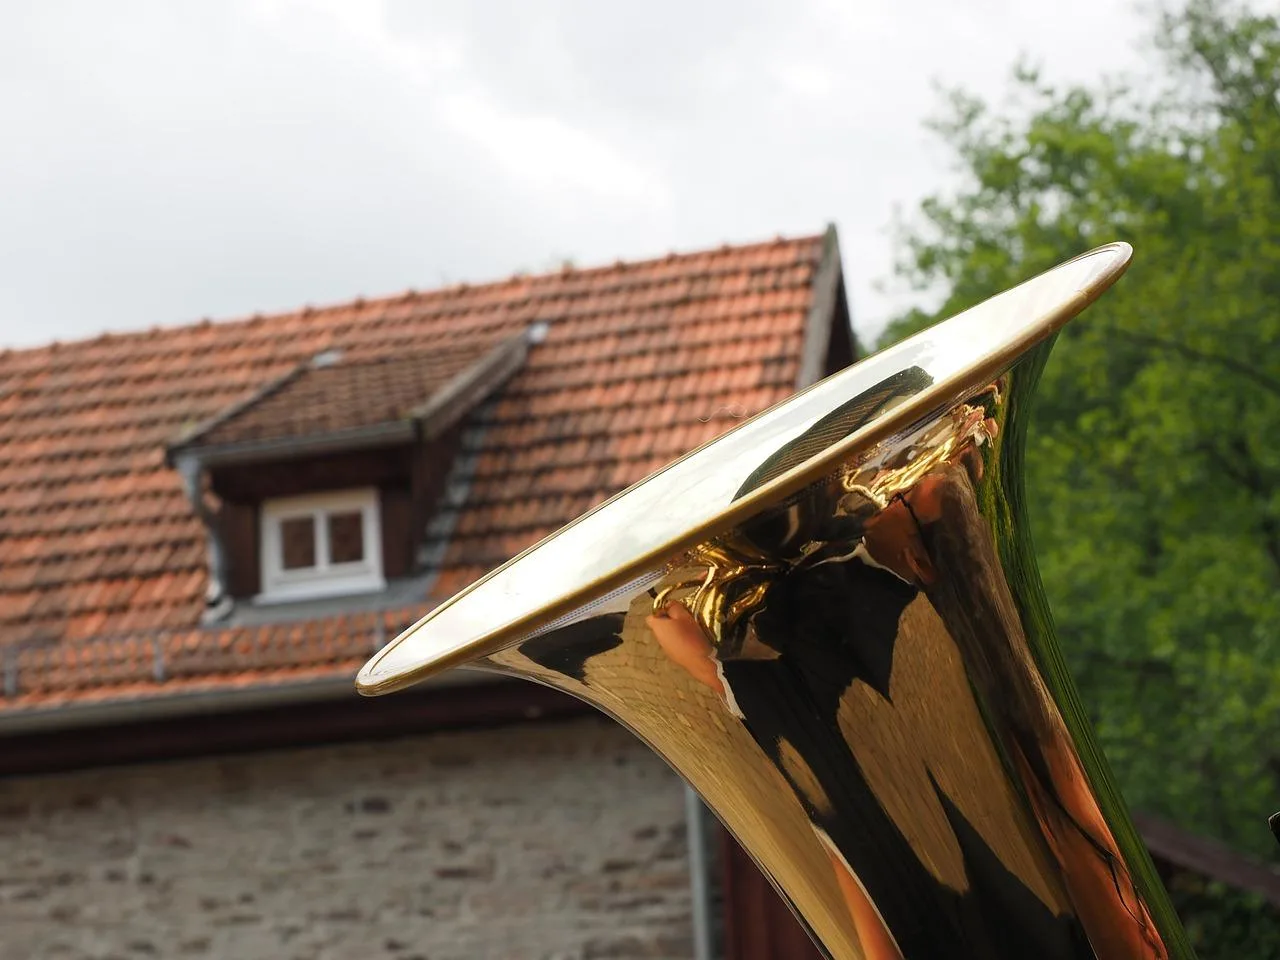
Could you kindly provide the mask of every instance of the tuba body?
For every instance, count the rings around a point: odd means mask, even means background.
[[[467,588],[385,647],[361,671],[356,686],[364,694],[386,693],[463,663],[551,685],[593,704],[639,736],[689,783],[761,868],[823,951],[834,959],[1006,958],[1136,960],[1193,956],[1092,735],[1053,632],[1027,532],[1022,483],[1023,442],[1033,389],[1056,332],[1123,274],[1132,250],[1114,243],[1078,257],[800,392],[628,489]]]

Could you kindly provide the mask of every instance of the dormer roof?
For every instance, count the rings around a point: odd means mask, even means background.
[[[330,350],[303,362],[243,400],[235,402],[206,421],[182,433],[169,448],[170,459],[190,454],[206,463],[251,462],[320,451],[334,451],[432,437],[454,425],[472,406],[488,397],[518,370],[527,354],[527,337],[522,334],[491,344],[479,339],[438,349],[399,352],[392,354]]]

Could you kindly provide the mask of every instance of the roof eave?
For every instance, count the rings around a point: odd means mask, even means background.
[[[201,714],[212,714],[321,701],[358,699],[350,672],[342,671],[332,676],[282,683],[258,683],[242,686],[216,686],[136,697],[62,703],[44,706],[0,710],[0,742],[6,737],[39,732],[94,727],[111,724],[170,719]],[[476,671],[456,671],[456,676],[439,678],[433,685],[439,688],[494,683],[494,676]]]
[[[1151,854],[1178,868],[1191,871],[1263,897],[1274,906],[1280,907],[1280,870],[1268,864],[1261,863],[1243,855],[1217,841],[1191,833],[1162,818],[1138,811],[1133,814],[1133,819]]]
[[[829,224],[823,236],[822,256],[812,283],[813,295],[805,324],[800,364],[796,384],[796,390],[803,390],[820,380],[824,373],[833,324],[840,293],[843,286],[842,263],[837,232],[835,224]]]
[[[306,455],[312,455],[407,443],[415,440],[417,427],[414,419],[404,419],[358,428],[299,437],[275,438],[205,446],[192,445],[180,449],[170,448],[170,462],[175,463],[186,456],[207,467],[266,461]]]
[[[418,423],[425,439],[437,436],[454,425],[473,408],[503,385],[521,368],[527,356],[529,341],[527,334],[521,333],[502,342],[477,362],[459,373],[423,403],[413,409],[409,416]]]

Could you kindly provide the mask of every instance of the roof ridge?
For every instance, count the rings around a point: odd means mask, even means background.
[[[309,303],[297,308],[266,312],[262,311],[215,320],[206,316],[196,321],[152,325],[146,329],[109,331],[74,339],[56,339],[43,344],[0,349],[0,359],[46,352],[59,353],[71,348],[81,348],[97,343],[153,337],[157,335],[216,328],[223,332],[238,325],[249,326],[289,317],[307,317],[347,309],[367,310],[419,298],[462,291],[472,292],[493,290],[512,283],[527,283],[566,275],[591,276],[622,268],[637,269],[665,263],[730,253],[740,253],[773,246],[820,242],[826,237],[824,232],[791,236],[779,234],[770,239],[683,250],[631,259],[618,258],[609,263],[601,262],[582,267],[559,268],[531,273],[513,273],[503,277],[474,282],[464,281],[423,289],[413,288],[375,297],[359,295],[318,305]]]
[[[384,347],[377,350],[363,347],[351,348],[336,344],[332,349],[340,355],[330,363],[317,365],[315,369],[336,369],[399,362],[407,362],[419,360],[425,357],[436,357],[452,355],[482,354],[491,349],[492,344],[470,340],[462,340],[455,343],[440,343],[413,349]]]

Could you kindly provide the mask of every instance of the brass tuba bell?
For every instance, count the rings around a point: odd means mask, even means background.
[[[464,663],[537,681],[578,696],[619,721],[657,752],[694,788],[760,866],[825,953],[834,959],[1006,958],[1136,960],[1193,956],[1096,744],[1055,639],[1028,536],[1021,474],[1029,401],[1056,331],[1106,290],[1127,268],[1132,248],[1119,243],[1097,248],[823,380],[643,480],[502,566],[440,606],[372,658],[356,680],[364,694],[386,693]]]

